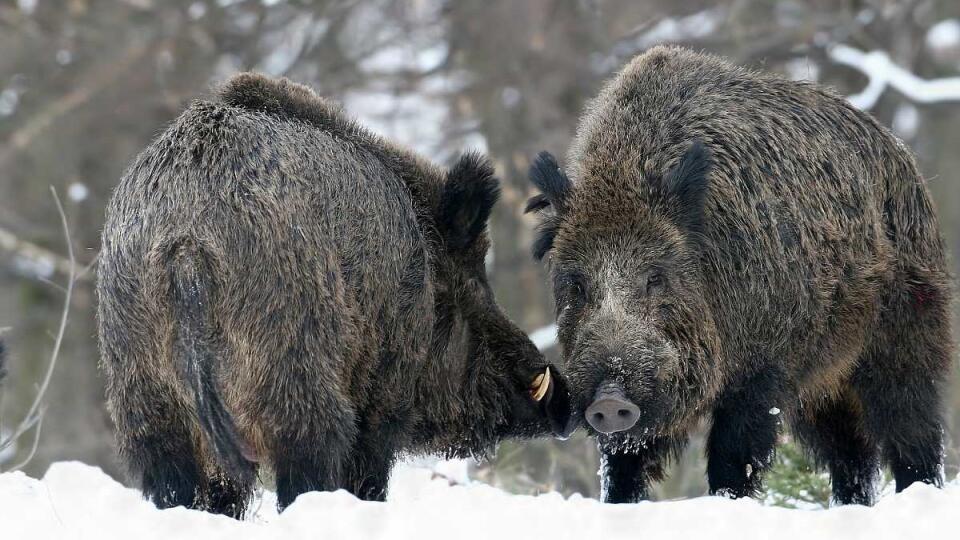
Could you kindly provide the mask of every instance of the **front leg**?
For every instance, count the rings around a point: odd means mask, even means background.
[[[386,500],[388,483],[394,459],[392,453],[388,455],[381,452],[370,451],[360,455],[356,455],[352,467],[351,477],[348,481],[348,489],[361,500],[382,502]]]
[[[348,490],[361,500],[382,502],[386,500],[388,483],[392,467],[396,459],[397,449],[403,446],[403,438],[407,424],[403,415],[392,415],[385,418],[378,418],[372,422],[370,418],[363,418],[359,425],[359,437],[351,453],[352,457],[345,486]]]
[[[779,398],[782,394],[776,391],[779,378],[765,373],[756,375],[735,391],[723,396],[713,413],[713,423],[707,443],[707,475],[711,494],[739,498],[758,495],[762,488],[762,474],[773,462],[774,452],[780,425]]]
[[[637,446],[630,445],[628,451],[613,445],[600,443],[601,459],[601,494],[604,503],[633,503],[648,499],[651,483],[661,481],[665,476],[664,466],[671,455],[675,455],[683,445],[663,439]]]

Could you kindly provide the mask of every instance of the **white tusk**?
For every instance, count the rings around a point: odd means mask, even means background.
[[[551,385],[551,377],[549,368],[548,366],[543,374],[537,376],[535,379],[531,388],[531,395],[535,401],[541,401],[545,396]]]

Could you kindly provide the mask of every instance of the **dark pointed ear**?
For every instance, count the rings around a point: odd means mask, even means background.
[[[541,210],[549,206],[555,211],[561,211],[572,188],[572,183],[560,167],[553,155],[543,150],[536,156],[529,169],[528,175],[531,182],[542,193],[530,198],[523,213]]]
[[[683,155],[677,165],[670,169],[663,178],[663,186],[668,203],[669,210],[677,225],[692,232],[702,232],[705,218],[705,204],[709,186],[708,176],[712,166],[711,154],[701,141],[697,139]]]
[[[560,221],[559,215],[566,209],[566,203],[572,191],[572,183],[560,167],[552,154],[542,150],[537,156],[530,166],[528,175],[531,182],[541,193],[530,198],[523,213],[536,212],[547,212],[541,219],[532,248],[534,259],[541,260],[552,247]]]
[[[467,153],[460,157],[447,173],[447,180],[441,198],[437,225],[449,248],[453,250],[461,250],[470,246],[484,230],[491,212],[500,192],[498,179],[494,175],[494,168],[486,158],[476,153]]]

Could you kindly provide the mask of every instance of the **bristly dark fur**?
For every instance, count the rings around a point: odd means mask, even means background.
[[[683,229],[695,233],[701,233],[703,229],[704,207],[709,187],[708,176],[711,166],[710,153],[701,140],[695,140],[683,155],[678,164],[671,169],[663,178],[664,188],[670,202],[668,212],[674,219],[677,225]]]
[[[592,405],[598,388],[614,388],[645,413],[622,431],[600,435],[606,501],[625,502],[644,497],[692,428],[709,418],[707,475],[711,492],[736,497],[757,495],[784,424],[831,475],[836,502],[871,504],[878,463],[890,466],[898,491],[915,482],[941,484],[943,392],[953,348],[950,325],[951,288],[942,237],[930,195],[910,152],[887,129],[840,97],[818,86],[739,68],[718,57],[674,47],[655,47],[632,60],[600,93],[584,115],[565,163],[572,182],[557,180],[551,160],[532,169],[531,181],[541,192],[526,205],[542,219],[533,254],[547,257],[556,296],[558,327],[575,416]],[[554,205],[560,190],[564,205]]]
[[[543,216],[537,228],[537,232],[532,245],[532,254],[536,261],[540,261],[552,249],[554,240],[560,224],[560,219],[555,216]]]
[[[175,254],[170,258],[170,276],[172,317],[177,321],[174,348],[174,355],[183,380],[187,381],[193,394],[198,419],[215,455],[229,477],[241,484],[246,485],[253,483],[256,465],[244,456],[242,438],[218,391],[216,370],[218,361],[214,330],[209,321],[210,313],[207,307],[213,298],[211,291],[212,279],[201,259],[202,255],[186,240],[183,245],[177,246]]]
[[[493,166],[486,157],[476,153],[467,153],[460,157],[448,172],[446,185],[441,198],[438,225],[452,249],[464,249],[483,232],[491,212],[500,194],[499,181],[494,175]]]
[[[529,199],[524,209],[523,213],[537,212],[550,206],[550,200],[545,194],[538,194]]]
[[[182,505],[242,516],[259,466],[273,469],[281,509],[306,491],[346,489],[364,499],[383,500],[392,465],[403,451],[475,456],[494,446],[503,437],[534,437],[567,425],[569,403],[563,378],[497,307],[485,275],[486,223],[499,191],[491,163],[477,154],[466,154],[448,171],[369,132],[307,87],[254,74],[241,74],[218,90],[219,101],[196,101],[135,160],[119,184],[107,210],[97,282],[100,344],[110,412],[114,420],[121,457],[146,496],[162,507]],[[558,382],[542,402],[534,402],[527,388],[547,368]]]
[[[560,167],[552,154],[546,151],[541,151],[530,166],[529,175],[530,180],[543,194],[556,211],[561,211],[572,186],[570,180]]]
[[[523,213],[538,212],[551,212],[543,215],[532,247],[532,254],[537,261],[541,260],[552,247],[559,221],[553,217],[564,209],[572,184],[569,179],[559,166],[554,156],[548,152],[542,151],[536,157],[530,166],[528,176],[530,180],[541,192],[529,199]]]

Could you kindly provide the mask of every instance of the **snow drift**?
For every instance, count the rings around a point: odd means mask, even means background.
[[[455,485],[428,469],[402,465],[395,470],[388,503],[363,502],[344,492],[303,494],[283,515],[277,515],[270,492],[252,506],[258,509],[244,522],[181,508],[160,511],[141,498],[138,491],[126,488],[96,468],[75,462],[55,463],[40,481],[15,472],[0,475],[0,529],[3,539],[197,539],[210,540],[327,538],[341,540],[360,538],[404,539],[411,538],[543,539],[694,538],[778,539],[811,538],[923,538],[948,537],[960,531],[960,479],[954,480],[943,490],[916,484],[903,493],[882,498],[874,508],[852,506],[813,511],[766,507],[753,500],[730,500],[714,497],[623,505],[604,505],[594,500],[549,493],[534,497],[512,495],[483,484]]]

